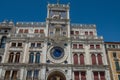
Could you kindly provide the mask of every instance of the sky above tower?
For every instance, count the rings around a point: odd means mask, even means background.
[[[58,0],[62,4],[66,4],[70,3],[70,17],[71,23],[86,24],[96,24],[97,28],[98,35],[102,36],[104,37],[104,41],[120,41],[120,6],[120,0]],[[0,22],[1,22],[6,19],[9,20],[13,20],[15,22],[20,22],[18,21],[27,22],[44,22],[46,21],[47,11],[47,6],[48,2],[51,3],[57,3],[57,0],[4,0],[0,0]]]

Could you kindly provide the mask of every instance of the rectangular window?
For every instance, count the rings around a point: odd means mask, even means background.
[[[78,35],[79,33],[79,31],[75,31],[75,34]]]
[[[12,43],[11,46],[12,47],[16,47],[16,43]]]
[[[56,28],[56,32],[59,32],[60,30],[60,28]]]
[[[18,43],[18,47],[22,47],[22,43]]]
[[[77,44],[73,44],[73,49],[77,49]]]
[[[113,57],[116,58],[117,58],[116,53],[117,52],[113,52]]]
[[[115,48],[115,45],[112,45],[112,48]]]
[[[96,45],[96,49],[100,49],[100,45]]]
[[[28,33],[28,29],[26,29],[25,28],[24,33]]]
[[[118,70],[116,71],[120,70],[119,66],[120,68],[119,63],[118,61],[117,61],[115,61],[116,70]]]
[[[109,48],[111,48],[111,45],[108,45]]]
[[[88,35],[88,31],[85,31],[85,35]]]
[[[19,33],[23,33],[23,29],[19,29]]]
[[[10,78],[10,71],[6,71],[5,74],[4,80],[9,80]]]
[[[71,31],[71,35],[74,35],[74,31]]]
[[[91,37],[93,34],[93,32],[91,30],[90,33]]]
[[[40,30],[36,29],[35,28],[34,33],[38,33],[39,31]]]
[[[51,36],[53,33],[54,32],[50,32]]]
[[[120,73],[118,76],[118,80],[120,80]]]
[[[35,43],[31,43],[31,47],[35,47]]]
[[[41,28],[40,33],[44,33],[44,30],[42,29]]]
[[[37,47],[41,47],[41,43],[37,43]]]
[[[63,35],[66,35],[66,32],[63,32]]]
[[[90,45],[90,49],[94,49],[94,45]]]
[[[81,44],[79,44],[79,49],[83,49],[83,45]]]

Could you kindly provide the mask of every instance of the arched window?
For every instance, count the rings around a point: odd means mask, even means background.
[[[84,55],[82,54],[80,54],[80,65],[84,65]]]
[[[99,80],[98,73],[99,72],[93,72],[94,78],[94,80]]]
[[[37,51],[36,56],[35,63],[40,63],[40,53],[38,52]]]
[[[95,65],[96,65],[96,58],[95,54],[92,54],[91,56],[92,60],[92,64]]]
[[[32,80],[32,70],[28,70],[27,73],[27,75],[26,80]]]
[[[8,62],[11,63],[13,62],[14,54],[13,52],[9,54],[9,57]]]
[[[34,53],[32,51],[29,55],[29,63],[33,63],[34,59]]]
[[[86,80],[86,72],[82,71],[81,74],[81,80]]]
[[[76,54],[75,53],[73,57],[74,59],[74,64],[78,64],[78,55]]]
[[[79,72],[75,71],[77,72],[74,72],[74,80],[79,80]]]
[[[101,54],[98,54],[97,56],[98,60],[98,64],[101,65],[103,64],[102,59],[102,58]]]
[[[5,48],[5,45],[7,37],[5,36],[3,36],[1,40],[1,47],[0,45],[1,48]]]
[[[20,53],[16,53],[15,59],[15,63],[19,63],[20,55]]]
[[[11,80],[17,80],[17,71],[13,71],[12,73]]]
[[[105,72],[100,72],[100,78],[101,80],[105,80]]]
[[[34,75],[33,76],[34,80],[38,80],[39,70],[34,70]]]
[[[9,80],[10,76],[10,71],[6,71],[5,74],[4,80]]]
[[[0,64],[2,60],[2,56],[0,56]]]

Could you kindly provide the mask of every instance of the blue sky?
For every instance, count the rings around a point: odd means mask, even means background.
[[[70,13],[71,23],[89,24],[96,24],[97,26],[97,31],[99,36],[103,36],[104,37],[104,41],[120,41],[120,0],[60,0],[60,3],[65,4],[69,3],[70,1]],[[58,1],[56,0],[0,0],[0,22],[4,20],[4,19],[13,20],[15,22],[23,21],[24,22],[45,22],[47,13],[47,3],[55,3]]]

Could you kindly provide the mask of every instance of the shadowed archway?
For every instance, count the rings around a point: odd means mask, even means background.
[[[57,71],[53,71],[55,72],[50,73],[47,79],[48,80],[66,80],[66,79],[65,75],[61,72]]]

